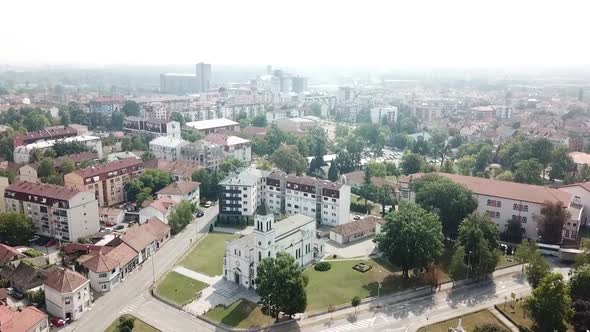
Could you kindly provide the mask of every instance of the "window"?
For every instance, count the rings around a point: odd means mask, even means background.
[[[324,204],[324,208],[328,208],[328,205]]]
[[[501,205],[501,201],[497,201],[496,203],[496,207],[499,207],[500,209]]]
[[[312,207],[311,212],[315,212],[315,209],[313,208]]]
[[[513,210],[518,210],[518,204],[514,203],[516,204],[513,204]]]
[[[102,290],[106,290],[107,288],[107,286],[108,285],[104,284],[101,286]]]
[[[336,202],[336,198],[335,200],[333,197],[332,202]]]
[[[99,273],[99,278],[103,278],[107,277],[107,273],[101,273],[100,275]]]
[[[71,303],[71,299],[70,297],[66,297],[65,299],[64,297],[64,302],[66,305]]]
[[[289,203],[288,205],[287,203],[287,207],[291,207],[293,206]]]
[[[329,199],[326,197],[324,197],[324,201],[327,201]]]
[[[496,212],[496,218],[500,218],[500,212]]]
[[[528,212],[528,205],[524,205],[524,211],[527,212]]]

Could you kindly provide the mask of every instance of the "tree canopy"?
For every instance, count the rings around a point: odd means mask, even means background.
[[[459,228],[459,242],[464,248],[465,259],[469,262],[469,267],[470,275],[475,276],[485,276],[491,274],[495,269],[500,259],[500,255],[497,249],[499,236],[495,223],[486,215],[475,212],[464,219]]]
[[[172,234],[177,234],[185,228],[193,219],[193,214],[195,211],[195,206],[191,203],[187,201],[182,201],[173,207],[168,218],[168,223],[171,229]]]
[[[8,213],[0,213],[0,238],[11,246],[22,245],[26,245],[28,241],[35,233],[36,227],[32,221],[23,214],[10,212]]]
[[[278,168],[287,173],[293,173],[300,174],[304,173],[307,166],[307,161],[299,152],[296,146],[290,145],[281,145],[272,155],[272,161]]]
[[[409,278],[409,270],[414,268],[425,269],[432,263],[442,254],[443,246],[442,228],[438,216],[423,209],[417,205],[412,203],[405,203],[400,205],[399,210],[395,213],[390,214],[386,216],[386,222],[382,228],[382,232],[375,237],[375,241],[379,249],[391,263],[401,267],[403,278]]]
[[[567,332],[567,324],[573,316],[574,312],[571,299],[569,295],[569,289],[561,274],[557,273],[551,273],[544,277],[537,288],[533,289],[532,296],[528,298],[526,305],[532,317],[534,324],[534,331],[543,332]]]

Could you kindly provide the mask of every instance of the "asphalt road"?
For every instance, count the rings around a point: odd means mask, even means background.
[[[60,330],[67,331],[93,331],[102,332],[115,320],[124,313],[130,313],[163,331],[216,331],[215,327],[202,321],[191,315],[176,309],[152,297],[149,291],[155,278],[155,281],[171,268],[193,244],[197,235],[197,230],[201,236],[208,231],[208,224],[218,213],[218,206],[216,205],[205,210],[205,215],[187,226],[185,230],[173,237],[158,251],[144,263],[142,267],[137,269],[131,274],[112,291],[95,300],[90,311],[86,312],[82,318]]]

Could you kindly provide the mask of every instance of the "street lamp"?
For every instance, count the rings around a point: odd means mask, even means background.
[[[378,282],[378,296],[377,296],[379,300],[380,294],[380,288],[382,287],[382,283],[380,282]]]
[[[469,279],[470,263],[470,256],[472,252],[470,249],[468,252],[468,257],[467,272],[467,280]]]

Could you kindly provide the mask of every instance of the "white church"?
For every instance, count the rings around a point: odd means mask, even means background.
[[[258,262],[267,257],[275,257],[277,252],[286,252],[293,256],[300,266],[304,267],[310,264],[316,259],[323,257],[324,242],[316,237],[316,222],[315,218],[297,214],[276,222],[274,216],[264,202],[257,210],[255,214],[255,229],[252,233],[227,242],[226,251],[223,264],[224,278],[247,288],[256,288],[255,281]]]

